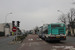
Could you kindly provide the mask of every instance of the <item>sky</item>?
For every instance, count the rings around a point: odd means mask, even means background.
[[[62,11],[65,15],[66,14],[70,11],[70,8],[75,8],[75,5],[71,4],[73,3],[73,1],[75,2],[75,0],[5,0],[0,0],[0,23],[5,23],[5,18],[7,14],[7,17],[6,20],[7,18],[6,22],[8,23],[12,23],[12,21],[20,21],[20,29],[29,30],[35,28],[37,25],[39,27],[43,25],[44,24],[55,23],[59,22],[58,19],[61,14],[62,16],[62,13],[57,11],[58,10]],[[8,14],[8,13],[12,12],[12,14]]]

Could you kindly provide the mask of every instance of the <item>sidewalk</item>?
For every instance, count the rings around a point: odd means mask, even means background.
[[[75,37],[75,36],[70,35],[72,36],[67,35],[67,37]]]
[[[1,37],[0,38],[5,38],[5,36]]]

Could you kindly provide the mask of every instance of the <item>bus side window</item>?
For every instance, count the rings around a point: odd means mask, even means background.
[[[48,30],[46,30],[46,34],[48,34]]]

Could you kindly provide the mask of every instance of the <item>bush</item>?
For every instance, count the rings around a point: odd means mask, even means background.
[[[5,36],[5,33],[4,32],[0,32],[0,37],[3,36]]]
[[[17,41],[23,41],[23,38],[24,40],[27,35],[28,34],[26,34],[21,35],[17,36]],[[16,36],[15,39],[16,41]],[[14,39],[13,40],[14,42]]]

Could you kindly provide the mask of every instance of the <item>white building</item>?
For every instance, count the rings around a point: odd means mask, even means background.
[[[0,32],[5,32],[5,37],[8,33],[9,35],[11,31],[12,33],[12,23],[9,23],[6,25],[10,26],[5,28],[5,23],[0,23]]]

